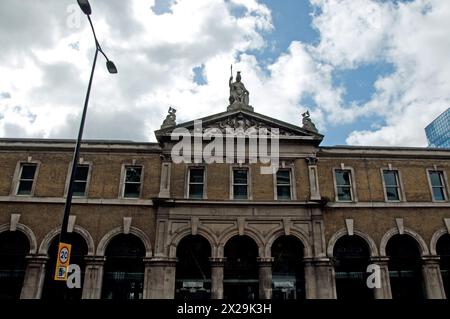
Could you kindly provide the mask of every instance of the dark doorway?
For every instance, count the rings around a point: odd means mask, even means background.
[[[19,299],[21,293],[26,267],[26,256],[29,252],[30,246],[29,241],[25,234],[19,231],[8,231],[0,233],[0,299]]]
[[[271,254],[274,259],[272,267],[272,299],[305,299],[305,283],[303,259],[303,253],[304,247],[301,241],[292,236],[281,236],[272,243]]]
[[[144,271],[144,264],[143,259],[145,255],[145,247],[141,240],[136,236],[131,234],[121,234],[114,237],[108,245],[105,253],[106,257],[102,293],[102,299],[128,300],[133,299],[142,299],[143,295]]]
[[[55,300],[77,300],[81,299],[82,293],[82,288],[73,288],[69,289],[65,281],[55,281],[54,278],[57,256],[58,250],[59,238],[55,236],[48,250],[49,259],[46,265],[46,272],[42,295],[42,299]],[[83,285],[85,264],[84,258],[87,254],[88,250],[87,244],[82,236],[76,233],[68,233],[68,241],[72,246],[70,261],[70,264],[76,264],[80,266],[81,274],[81,286]]]
[[[211,268],[209,259],[211,255],[211,247],[208,241],[204,238],[200,236],[195,236],[189,235],[180,241],[177,247],[177,257],[175,298],[178,299],[209,299],[211,290]]]
[[[440,269],[445,292],[447,299],[450,299],[450,234],[445,234],[439,238],[436,248],[437,253],[440,258]]]
[[[393,299],[424,299],[424,293],[422,281],[422,271],[420,253],[417,241],[408,235],[394,235],[388,242],[386,248],[386,253],[389,257],[388,267],[392,294]]]
[[[226,258],[224,273],[224,298],[227,299],[253,300],[259,298],[259,270],[257,261],[258,253],[258,248],[255,242],[248,236],[235,236],[228,241],[224,248],[224,254]]]
[[[364,239],[356,235],[350,236],[347,235],[340,238],[335,244],[333,252],[335,272],[337,297],[339,299],[347,299],[351,300],[360,299],[373,299],[373,292],[366,284],[368,274],[366,271],[370,261],[370,253],[369,248]]]

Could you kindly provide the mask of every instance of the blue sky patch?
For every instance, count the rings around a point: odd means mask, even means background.
[[[174,1],[175,0],[155,0],[155,3],[152,9],[157,15],[161,15],[165,13],[171,13],[171,6]]]
[[[383,117],[372,115],[369,117],[363,117],[352,123],[346,124],[341,124],[337,125],[329,124],[326,132],[320,132],[325,135],[324,139],[321,145],[326,146],[342,145],[346,145],[346,140],[350,133],[354,131],[373,131],[385,125],[385,121]]]
[[[385,62],[380,62],[371,64],[363,65],[355,69],[337,70],[333,71],[333,85],[337,87],[345,87],[345,93],[343,97],[347,105],[354,103],[359,104],[363,104],[369,101],[371,97],[375,92],[374,83],[380,78],[388,75],[394,72],[395,69],[393,65]]]
[[[193,67],[194,77],[194,82],[198,84],[199,85],[204,85],[208,83],[204,77],[204,65],[202,65],[194,68]]]
[[[320,15],[320,8],[311,5],[308,0],[260,0],[271,9],[274,29],[264,35],[268,46],[262,50],[253,50],[246,53],[255,55],[262,69],[267,72],[267,65],[274,63],[278,57],[287,51],[292,41],[297,41],[314,46],[320,42],[320,35],[312,24],[314,16]],[[394,72],[395,65],[381,61],[376,63],[366,64],[353,69],[343,69],[335,70],[332,74],[333,87],[345,89],[342,97],[344,106],[354,104],[361,105],[369,101],[377,89],[373,86],[377,80]],[[323,145],[344,145],[348,136],[352,131],[361,130],[373,130],[384,124],[384,118],[375,116],[360,118],[351,123],[343,124],[334,124],[328,123]],[[304,94],[298,103],[312,111],[317,106],[312,94]]]
[[[320,40],[318,32],[311,27],[312,19],[312,14],[314,9],[310,4],[308,0],[262,0],[261,2],[269,7],[272,12],[272,22],[275,28],[271,31],[264,35],[268,46],[264,50],[260,51],[251,52],[260,60],[267,63],[273,63],[277,57],[287,51],[292,41],[299,41],[310,44],[316,44]]]

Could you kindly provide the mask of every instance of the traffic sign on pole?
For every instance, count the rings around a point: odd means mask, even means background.
[[[59,243],[58,250],[54,280],[62,281],[66,281],[67,280],[68,272],[68,268],[70,264],[71,244],[63,243]]]

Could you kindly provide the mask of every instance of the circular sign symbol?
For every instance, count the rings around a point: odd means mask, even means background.
[[[59,256],[60,262],[64,264],[65,263],[67,262],[69,256],[69,252],[67,248],[65,247],[64,247],[60,250],[60,254]]]

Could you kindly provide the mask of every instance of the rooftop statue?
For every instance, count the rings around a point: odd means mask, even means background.
[[[306,113],[302,113],[302,124],[303,124],[302,128],[307,130],[312,131],[317,133],[318,131],[314,124],[310,118],[310,114],[309,111],[304,112]]]
[[[253,108],[249,104],[249,91],[245,87],[245,86],[241,81],[241,73],[239,70],[237,73],[235,82],[233,82],[232,67],[231,68],[231,76],[229,80],[229,84],[230,92],[229,101],[230,105],[228,110],[232,110],[242,108],[247,109],[253,111]]]
[[[161,130],[163,128],[174,126],[176,125],[176,109],[169,107],[168,113],[166,117],[161,126]]]

